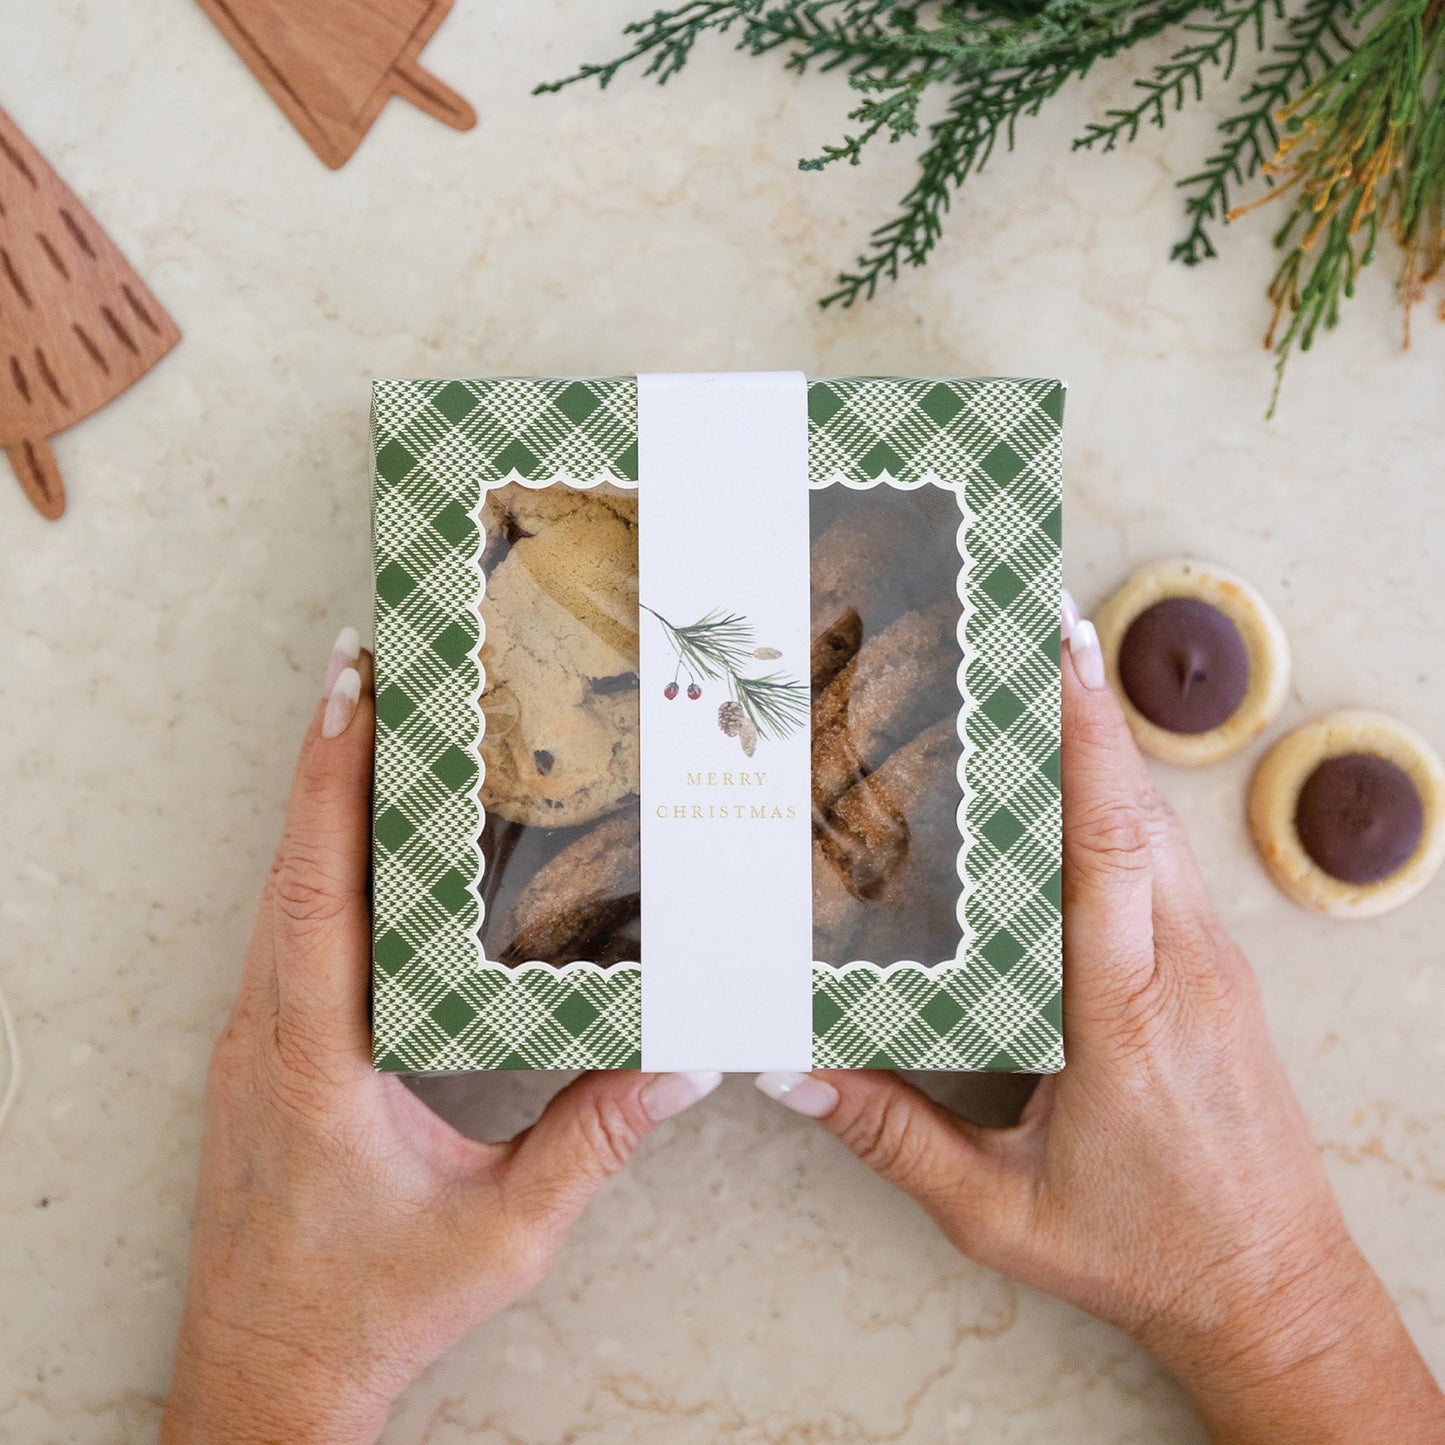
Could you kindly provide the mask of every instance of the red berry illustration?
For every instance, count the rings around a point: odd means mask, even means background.
[[[680,688],[675,680],[667,684],[664,690],[664,696],[669,700],[676,699]]]
[[[699,685],[694,682],[689,684],[687,691],[687,695],[690,700],[697,700],[702,696],[702,691]]]

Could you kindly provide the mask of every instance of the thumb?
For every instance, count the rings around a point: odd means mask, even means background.
[[[1068,655],[1062,678],[1063,903],[1065,1013],[1072,1045],[1087,1045],[1153,977],[1154,961],[1151,815],[1161,807],[1120,708],[1109,686],[1097,632],[1090,622],[1081,620],[1067,592],[1064,597],[1063,626]]]
[[[604,1183],[624,1167],[642,1140],[658,1125],[708,1096],[723,1082],[721,1072],[641,1073],[630,1071],[598,1071],[582,1075],[553,1099],[538,1122],[516,1140],[507,1169],[506,1188],[515,1195],[519,1208],[538,1213],[538,1224],[566,1229],[577,1219]]]
[[[271,947],[261,952],[273,966],[281,1016],[298,1011],[314,1015],[323,1037],[343,1030],[347,1043],[366,1034],[366,962],[369,958],[369,919],[366,894],[369,860],[369,820],[374,718],[371,657],[360,649],[354,631],[347,629],[339,638],[328,669],[327,694],[316,711],[296,766],[282,837],[267,886],[262,928],[269,927]]]
[[[1001,1157],[987,1142],[990,1132],[949,1112],[895,1073],[876,1070],[841,1070],[810,1073],[764,1073],[755,1080],[761,1092],[799,1113],[817,1119],[859,1159],[922,1206],[962,1251],[974,1254],[981,1230],[1004,1203],[1008,1179]]]

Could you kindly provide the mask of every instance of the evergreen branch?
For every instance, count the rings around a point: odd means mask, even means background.
[[[960,0],[943,8],[934,24],[901,29],[892,43],[897,52],[944,58],[955,75],[1056,61],[1088,54],[1097,59],[1158,31],[1149,24],[1152,14],[1161,8],[1160,0],[1047,0],[1007,14],[992,13],[981,5]],[[1198,0],[1193,9],[1216,9],[1224,0]]]
[[[805,0],[800,4],[796,0],[768,11],[764,21],[748,39],[747,49],[756,56],[784,46],[788,51],[785,68],[800,75],[815,64],[822,72],[845,67],[852,76],[868,70],[883,78],[900,74],[912,60],[907,46],[898,41],[916,26],[916,5],[898,0]],[[831,22],[825,18],[827,10],[838,8],[842,17]]]
[[[825,145],[820,155],[798,161],[799,170],[817,171],[836,161],[845,160],[851,165],[860,164],[863,148],[885,129],[892,143],[918,133],[918,107],[931,78],[927,71],[921,71],[897,81],[876,80],[863,76],[854,76],[851,83],[855,89],[865,92],[868,96],[847,118],[863,123],[863,129],[855,135],[846,135],[841,143]]]
[[[903,199],[898,216],[873,231],[864,254],[821,304],[848,304],[875,293],[880,279],[895,279],[903,265],[922,265],[938,240],[954,191],[986,163],[1000,139],[1011,149],[1018,119],[1035,114],[1070,79],[1085,76],[1096,61],[1110,57],[1201,10],[1210,11],[1231,0],[974,0],[947,0],[921,24],[918,5],[900,0],[690,0],[625,27],[633,47],[613,62],[583,66],[568,78],[537,87],[548,92],[585,79],[606,86],[625,65],[640,64],[644,74],[664,82],[684,66],[698,40],[708,33],[735,33],[737,48],[757,56],[783,48],[790,69],[845,67],[864,98],[849,116],[860,128],[799,163],[803,170],[818,170],[840,160],[856,165],[868,144],[883,134],[892,142],[920,133],[919,105],[927,92],[948,88],[948,113],[928,129],[917,181]],[[1262,7],[1272,0],[1232,0],[1236,5]]]
[[[752,628],[741,615],[714,610],[695,623],[681,626],[675,625],[643,603],[644,609],[657,619],[664,629],[680,661],[698,678],[722,680],[735,675],[749,662],[756,643]]]
[[[1244,184],[1257,174],[1274,153],[1279,140],[1274,115],[1320,72],[1332,65],[1337,55],[1351,48],[1340,28],[1352,9],[1354,0],[1307,0],[1303,9],[1288,18],[1284,35],[1272,45],[1269,61],[1260,67],[1252,83],[1239,98],[1237,112],[1220,122],[1218,129],[1224,139],[1200,171],[1176,183],[1185,192],[1184,207],[1190,230],[1171,250],[1171,258],[1192,266],[1217,255],[1208,227],[1224,222],[1230,208],[1230,186]]]
[[[738,675],[732,678],[737,699],[760,735],[781,739],[796,730],[807,719],[810,703],[810,690],[807,685],[782,673],[772,673],[757,679]]]
[[[839,275],[837,288],[823,298],[820,305],[849,307],[860,299],[872,299],[881,280],[896,280],[902,267],[924,265],[938,240],[953,197],[970,175],[984,167],[1000,140],[1012,150],[1018,120],[1033,115],[1072,78],[1082,78],[1095,64],[1168,27],[1197,9],[1199,0],[1161,0],[1156,6],[1131,6],[1132,22],[1117,30],[1106,25],[1085,44],[1043,44],[1027,62],[973,72],[954,87],[945,116],[929,128],[928,141],[920,157],[920,176],[902,201],[898,215],[872,232],[869,247],[858,259],[854,270]]]
[[[683,69],[698,41],[710,34],[738,33],[735,48],[758,57],[780,47],[789,47],[787,67],[800,73],[817,61],[824,70],[843,65],[855,69],[897,61],[891,55],[890,28],[904,29],[911,22],[915,7],[900,0],[758,0],[689,0],[670,11],[662,10],[624,27],[623,34],[634,39],[629,50],[608,62],[584,64],[564,78],[535,86],[533,94],[555,93],[571,85],[594,80],[604,89],[624,67],[645,61],[641,74],[663,83]],[[830,9],[841,9],[842,19],[829,24],[823,15]]]
[[[1428,49],[1422,58],[1423,88],[1428,96],[1422,128],[1408,150],[1405,169],[1406,180],[1400,187],[1399,213],[1396,230],[1404,255],[1397,288],[1405,313],[1404,345],[1409,345],[1411,308],[1422,299],[1426,288],[1445,272],[1445,20],[1438,0],[1426,18],[1430,27]],[[1445,320],[1445,304],[1440,313]]]
[[[1378,223],[1375,214],[1360,218],[1360,200],[1357,196],[1341,211],[1328,218],[1315,264],[1305,269],[1306,249],[1298,246],[1286,256],[1269,287],[1268,296],[1274,306],[1274,318],[1265,339],[1265,346],[1276,350],[1275,380],[1266,417],[1274,417],[1288,360],[1295,347],[1308,352],[1321,325],[1331,329],[1338,323],[1341,299],[1353,297],[1359,270],[1373,259]],[[1284,333],[1275,345],[1277,323],[1287,314],[1289,318]],[[1362,240],[1357,244],[1356,231],[1362,232]]]
[[[904,197],[898,215],[872,231],[868,248],[859,256],[854,269],[838,275],[837,289],[821,298],[822,307],[838,304],[845,308],[875,295],[880,280],[896,280],[903,265],[923,265],[938,239],[954,192],[985,162],[1000,130],[1006,128],[1011,140],[1014,118],[1033,101],[1034,111],[1061,86],[1064,76],[1049,83],[1037,83],[1030,89],[1017,79],[991,87],[974,83],[956,89],[945,118],[929,127],[929,140],[920,157],[920,176]]]
[[[1165,124],[1167,110],[1181,111],[1191,92],[1195,101],[1202,100],[1205,69],[1220,69],[1225,80],[1230,78],[1237,62],[1241,35],[1252,30],[1257,50],[1264,48],[1266,12],[1282,15],[1282,0],[1239,0],[1238,4],[1221,6],[1212,18],[1182,26],[1184,32],[1202,38],[1178,49],[1146,78],[1133,83],[1144,95],[1135,106],[1107,111],[1104,121],[1091,123],[1074,143],[1074,149],[1089,149],[1100,144],[1105,152],[1113,150],[1121,138],[1132,142],[1145,121],[1161,129]]]
[[[696,43],[709,32],[726,33],[739,23],[750,24],[762,13],[770,0],[690,0],[673,11],[658,11],[646,19],[626,24],[622,34],[636,39],[629,50],[609,62],[597,64],[587,63],[560,80],[542,83],[534,87],[533,95],[555,93],[575,83],[593,80],[604,90],[622,69],[646,58],[643,75],[664,83],[684,67]]]
[[[1230,205],[1234,189],[1261,175],[1279,197],[1297,186],[1293,215],[1275,241],[1284,254],[1270,290],[1280,365],[1335,323],[1383,224],[1404,249],[1397,290],[1407,310],[1445,270],[1445,0],[939,0],[925,6],[918,0],[683,0],[625,27],[626,53],[536,88],[545,93],[588,79],[605,87],[626,66],[664,83],[684,67],[700,39],[725,33],[744,54],[781,56],[788,70],[845,70],[858,97],[844,135],[798,163],[811,172],[842,161],[855,166],[872,143],[921,137],[918,174],[893,216],[873,230],[862,253],[821,304],[849,306],[933,254],[955,195],[1002,144],[1011,149],[1018,123],[1095,65],[1177,25],[1183,42],[1136,87],[1132,105],[1110,110],[1075,141],[1075,148],[1111,150],[1201,95],[1209,70],[1232,76],[1245,45],[1266,49],[1268,21],[1285,21],[1200,170],[1180,181],[1189,229],[1170,254],[1190,266],[1215,254],[1211,230],[1241,213]],[[694,663],[702,676],[719,675],[704,638]],[[1378,10],[1383,16],[1358,46],[1351,38],[1357,23]],[[943,99],[942,115],[925,126],[922,106],[933,96]],[[679,658],[697,642],[678,632]]]
[[[1440,105],[1445,104],[1445,53],[1440,0],[1376,0],[1371,9],[1386,3],[1388,11],[1350,54],[1330,68],[1280,114],[1286,130],[1276,157],[1264,169],[1298,187],[1291,213],[1275,237],[1275,245],[1285,253],[1268,291],[1275,310],[1265,344],[1276,352],[1276,384],[1269,415],[1273,415],[1286,365],[1295,348],[1308,351],[1320,329],[1337,325],[1342,301],[1353,295],[1359,269],[1373,259],[1379,226],[1393,215],[1395,230],[1407,247],[1405,277],[1412,277],[1417,251],[1404,227],[1413,194],[1445,194],[1445,182],[1433,176],[1419,187],[1406,162],[1434,154]]]

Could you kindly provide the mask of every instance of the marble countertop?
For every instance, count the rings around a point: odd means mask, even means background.
[[[1164,262],[1181,220],[1171,182],[1208,147],[1207,110],[1112,156],[1070,155],[1068,140],[1130,72],[1101,71],[1059,101],[971,186],[933,263],[854,312],[819,312],[811,302],[908,182],[903,148],[818,178],[793,165],[839,131],[850,96],[838,76],[801,81],[713,46],[664,92],[636,80],[534,101],[530,84],[605,53],[647,0],[459,5],[425,53],[428,65],[477,103],[479,127],[461,136],[394,104],[344,171],[324,171],[195,6],[164,0],[5,3],[5,106],[126,250],[186,334],[181,347],[132,392],[58,442],[72,511],[47,527],[0,476],[3,829],[0,834],[1,983],[16,1011],[28,1071],[18,1106],[0,1139],[0,1441],[22,1445],[152,1439],[181,1298],[207,1050],[228,1004],[301,731],[335,630],[370,617],[365,389],[372,374],[555,373],[789,367],[815,372],[1020,373],[1068,378],[1066,577],[1087,607],[1139,560],[1186,549],[1231,565],[1262,587],[1289,628],[1297,664],[1286,722],[1347,702],[1386,707],[1445,744],[1445,625],[1438,599],[1445,500],[1438,426],[1445,329],[1418,317],[1414,352],[1403,357],[1386,266],[1368,275],[1341,331],[1294,365],[1276,422],[1263,421],[1272,370],[1261,346],[1270,221],[1237,226],[1220,261],[1193,271]],[[409,1392],[386,1437],[390,1445],[557,1441],[634,1443],[1198,1441],[1182,1397],[1142,1354],[1106,1327],[958,1259],[909,1203],[739,1079],[654,1138],[583,1223],[557,1271],[533,1296],[468,1339]],[[1445,1072],[1445,882],[1389,918],[1347,927],[1306,916],[1276,894],[1250,856],[1241,815],[1250,754],[1200,775],[1159,775],[1189,823],[1223,911],[1258,966],[1275,1030],[1353,1227],[1436,1369],[1445,1369],[1445,1266],[1441,1266]],[[437,1106],[480,1130],[522,1121],[551,1081],[513,1077],[434,1084]]]

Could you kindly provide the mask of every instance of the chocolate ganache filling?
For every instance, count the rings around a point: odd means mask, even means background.
[[[1154,725],[1176,734],[1201,734],[1222,725],[1238,709],[1249,688],[1248,651],[1237,627],[1222,611],[1196,598],[1171,596],[1147,608],[1134,619],[1121,641],[1118,663],[1122,687],[1136,709]]]
[[[1353,884],[1375,883],[1398,871],[1416,851],[1424,831],[1424,809],[1421,797],[1409,775],[1395,763],[1374,755],[1354,753],[1328,758],[1319,764],[1304,783],[1296,805],[1295,828],[1306,853],[1324,871],[1340,881]]]

